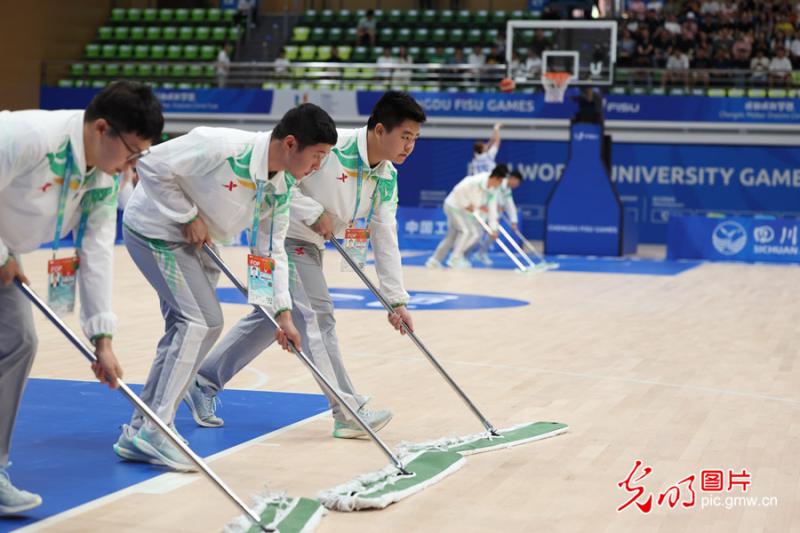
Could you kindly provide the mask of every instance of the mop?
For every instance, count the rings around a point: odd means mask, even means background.
[[[400,448],[400,453],[411,453],[431,449],[454,452],[464,455],[479,453],[502,448],[506,448],[558,435],[567,431],[568,425],[555,422],[537,422],[521,424],[499,431],[491,424],[410,328],[407,324],[401,323],[406,334],[479,420],[486,430],[482,432],[461,437],[448,438],[416,444],[403,443]],[[353,270],[389,313],[395,312],[390,304],[373,283],[348,255],[336,238],[331,238],[330,241]]]
[[[318,496],[319,501],[328,509],[343,511],[350,511],[368,509],[380,509],[420,491],[444,478],[463,466],[464,460],[460,454],[445,450],[422,450],[404,453],[402,458],[390,450],[386,445],[343,398],[305,353],[299,348],[290,342],[291,351],[302,361],[327,392],[331,394],[367,434],[370,438],[389,459],[391,464],[376,472],[365,474],[331,489],[321,492]],[[212,248],[204,243],[204,249],[214,262],[244,296],[247,297],[247,289],[238,279]],[[266,308],[254,304],[255,308],[277,328],[278,324]]]
[[[511,238],[501,225],[500,229],[506,237],[525,258],[530,265],[535,269],[539,271],[555,270],[559,268],[559,264],[555,262],[550,262],[546,260],[542,254],[540,254],[533,244],[523,235],[519,229],[514,229],[512,225],[512,229],[523,244],[523,247],[533,254],[537,259],[539,263],[534,263],[524,252],[519,246],[514,239]],[[513,224],[507,215],[504,215],[504,219],[509,225]]]
[[[522,263],[509,249],[501,239],[497,239],[496,242],[498,245],[515,264],[519,271],[523,273],[527,272],[529,268],[522,264]],[[493,233],[487,223],[482,219],[478,213],[473,212],[472,214],[484,230],[490,235]]]
[[[245,522],[253,525],[252,531],[276,531],[274,524],[270,522],[263,522],[259,519],[259,515],[249,508],[224,482],[216,473],[211,470],[207,463],[192,451],[173,430],[150,409],[121,379],[117,379],[118,390],[148,419],[158,428],[161,433],[203,472],[215,486],[219,488],[231,501],[245,513]],[[97,359],[93,352],[29,286],[18,279],[14,279],[15,283],[26,296],[67,338],[90,363],[96,363]]]

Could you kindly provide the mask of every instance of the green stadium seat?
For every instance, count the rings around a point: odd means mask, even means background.
[[[305,45],[300,48],[300,61],[313,61],[316,55],[316,46],[312,45]]]
[[[312,9],[307,9],[304,13],[302,17],[301,22],[305,25],[310,25],[316,23],[318,20],[318,14],[316,10]]]
[[[333,48],[329,45],[322,45],[317,47],[316,58],[317,61],[327,61],[331,56],[331,50]]]
[[[150,58],[154,60],[162,60],[166,59],[166,46],[162,45],[154,45],[150,47]]]
[[[139,26],[132,26],[130,32],[130,40],[135,41],[141,41],[145,40],[146,32],[145,27]]]
[[[411,41],[412,35],[412,29],[405,27],[403,28],[399,28],[396,33],[395,39],[394,41],[399,44],[406,45]]]
[[[200,24],[206,22],[206,10],[202,8],[195,8],[191,10],[190,17],[191,22],[195,24]]]
[[[106,59],[112,59],[116,58],[117,50],[117,44],[103,44],[101,50],[101,58]]]
[[[234,43],[238,42],[241,35],[241,28],[238,26],[233,26],[228,28],[227,35],[228,40]]]
[[[459,45],[464,42],[464,28],[454,28],[449,31],[448,37],[448,41],[450,44]]]
[[[172,60],[180,60],[183,55],[183,45],[169,45],[167,48],[167,59]]]
[[[409,9],[411,10],[406,11],[403,17],[403,22],[406,24],[417,25],[420,21],[420,14],[418,10],[414,9]]]
[[[136,71],[138,76],[146,78],[147,77],[151,77],[153,73],[153,66],[148,63],[136,63]]]
[[[125,9],[121,8],[115,8],[111,10],[111,21],[115,24],[120,24],[125,22]]]
[[[471,14],[469,10],[459,10],[456,16],[456,23],[462,26],[468,26],[471,22]]]
[[[353,15],[350,10],[346,9],[341,9],[336,16],[336,22],[344,25],[353,24]],[[355,21],[356,23],[359,21]]]
[[[337,44],[342,42],[344,33],[341,27],[333,27],[329,30],[327,39],[328,43],[333,44]]]
[[[157,41],[161,40],[162,36],[162,28],[157,26],[152,26],[147,28],[146,35],[146,39],[149,41]]]
[[[207,10],[206,19],[207,23],[214,25],[215,24],[219,24],[222,20],[222,11],[217,8],[212,8]]]
[[[122,77],[127,78],[133,78],[136,74],[136,65],[133,63],[124,63],[121,68]]]
[[[311,30],[310,41],[314,43],[321,43],[326,41],[327,33],[327,29],[322,27],[316,27]]]
[[[778,89],[774,88],[768,90],[768,97],[771,98],[785,98],[789,95],[786,89]]]
[[[449,9],[439,11],[438,16],[438,24],[443,25],[449,25],[453,23],[454,17],[454,12]]]
[[[89,63],[88,66],[88,75],[91,77],[98,77],[103,75],[103,63]]]
[[[357,27],[353,26],[352,26],[345,29],[345,41],[350,43],[354,43],[356,42],[357,34]]]
[[[199,59],[199,47],[195,45],[186,45],[183,49],[183,58],[188,61],[195,61]]]
[[[741,88],[729,88],[727,92],[727,96],[732,97],[740,98],[745,96],[745,90]],[[672,91],[670,91],[670,94],[672,94]]]
[[[86,71],[86,65],[82,63],[74,63],[70,65],[70,75],[74,77],[80,77],[84,75]]]
[[[177,40],[178,36],[178,29],[173,26],[165,26],[162,30],[162,39],[165,41],[172,41]]]
[[[185,78],[187,74],[187,66],[183,64],[175,64],[170,66],[170,70],[169,75],[173,77],[180,78]]]
[[[193,84],[189,82],[180,82],[182,83],[178,83],[177,88],[180,89],[191,89],[193,88]]]
[[[534,30],[524,30],[519,33],[519,43],[525,45],[532,45],[534,38]],[[515,37],[516,40],[516,34]]]
[[[115,63],[104,63],[104,75],[108,77],[115,77],[113,78],[119,77],[120,69],[119,64]]]
[[[223,22],[226,24],[230,24],[234,22],[235,14],[236,14],[234,10],[224,10],[223,13]]]
[[[142,20],[147,23],[150,24],[157,22],[158,18],[158,10],[154,8],[147,8],[143,10]]]
[[[367,67],[361,69],[360,74],[361,79],[366,80],[370,80],[375,78],[376,74],[376,69],[373,67]]]
[[[91,87],[96,89],[100,89],[104,88],[107,84],[107,82],[102,80],[92,80],[90,84]]]
[[[202,45],[200,48],[200,59],[203,61],[215,61],[217,54],[217,47],[210,45]]]
[[[207,26],[198,26],[195,30],[194,40],[202,42],[207,42],[211,40],[211,28]]]
[[[482,40],[482,30],[475,28],[471,28],[467,33],[466,39],[466,43],[470,45],[477,45],[481,44]]]
[[[491,24],[497,27],[504,27],[508,18],[506,11],[502,10],[496,10],[491,13],[490,20]]]
[[[194,38],[194,28],[190,26],[183,26],[179,28],[178,36],[178,40],[186,42],[187,41],[192,41]]]
[[[391,44],[394,40],[395,34],[395,30],[390,27],[384,27],[379,29],[377,41],[382,44]]]
[[[522,10],[514,10],[510,13],[509,18],[511,20],[524,20],[525,18],[525,12]]]
[[[324,25],[329,25],[333,23],[334,17],[334,13],[332,9],[325,9],[320,12],[319,22]]]
[[[437,11],[432,9],[427,9],[422,12],[421,17],[421,22],[426,25],[432,26],[438,23],[437,18]]]
[[[161,85],[162,88],[170,90],[175,89],[177,88],[177,84],[176,84],[173,82],[163,82]]]
[[[189,22],[190,14],[189,9],[180,8],[175,10],[174,19],[176,23],[183,24],[188,24]]]
[[[98,28],[97,39],[103,41],[109,41],[113,38],[114,28],[107,26],[102,26]]]
[[[420,27],[415,30],[414,35],[413,41],[420,44],[423,44],[428,42],[430,38],[429,32],[428,28],[424,27]]]
[[[174,10],[169,8],[163,8],[158,10],[158,19],[160,23],[169,23],[173,22],[174,18]]]
[[[303,67],[291,67],[290,70],[291,76],[294,78],[302,78],[305,76],[306,72],[307,69]]]
[[[625,87],[615,86],[610,89],[610,93],[612,94],[621,95],[625,95],[626,91]]]
[[[203,76],[203,65],[193,64],[188,67],[188,76],[192,78],[199,78]]]
[[[298,56],[298,50],[299,52],[298,46],[294,45],[286,45],[284,47],[285,57],[290,61],[295,61]]]
[[[212,31],[212,39],[213,41],[221,43],[226,40],[227,34],[227,28],[223,27],[214,27]]]
[[[398,9],[391,9],[388,13],[386,22],[394,25],[398,24],[402,22],[403,16],[402,11]]]
[[[337,48],[337,54],[341,60],[346,62],[350,60],[353,51],[353,47],[348,45],[339,45]]]
[[[672,88],[670,88],[669,93],[670,96],[682,96],[686,95],[686,90],[682,88],[676,87]],[[740,90],[743,95],[744,91]]]
[[[65,88],[71,88],[75,86],[75,84],[74,80],[68,79],[60,79],[58,82],[58,87]]]
[[[292,42],[304,42],[308,41],[311,31],[310,27],[302,26],[295,26],[292,31]]]
[[[353,50],[352,58],[351,58],[353,62],[358,63],[362,63],[368,61],[369,55],[369,51],[367,47],[361,46],[356,46]]]
[[[150,56],[150,45],[136,45],[134,48],[134,58],[137,60],[147,60]]]
[[[446,29],[442,28],[435,28],[431,35],[431,41],[438,44],[444,44],[447,40],[447,33]]]
[[[165,77],[169,75],[169,65],[163,64],[157,64],[153,66],[153,73],[154,77]]]
[[[142,9],[136,8],[129,8],[126,14],[126,18],[127,22],[137,23],[142,21],[143,14]]]
[[[489,29],[484,33],[483,42],[487,44],[492,45],[496,42],[499,33],[497,29],[491,28],[493,29]]]
[[[129,59],[133,58],[134,52],[133,45],[127,44],[119,44],[117,51],[117,57],[120,59]]]

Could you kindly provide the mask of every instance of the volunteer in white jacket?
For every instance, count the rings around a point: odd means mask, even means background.
[[[41,504],[40,496],[14,488],[7,473],[11,435],[23,391],[37,348],[37,341],[30,302],[12,282],[15,278],[27,283],[20,261],[20,254],[35,250],[43,243],[52,241],[55,259],[49,263],[48,301],[60,312],[68,312],[75,302],[75,281],[80,291],[80,319],[83,332],[93,342],[98,363],[92,366],[96,377],[114,388],[122,372],[113,352],[111,339],[117,319],[112,311],[112,263],[116,226],[116,205],[117,185],[113,175],[127,169],[160,136],[163,123],[160,105],[150,89],[140,83],[116,82],[98,93],[85,110],[0,112],[0,514],[18,514]],[[60,239],[72,232],[76,234],[76,255],[58,249]]]
[[[205,243],[236,240],[243,230],[250,229],[250,254],[247,261],[249,300],[269,308],[282,328],[276,334],[281,345],[287,349],[289,339],[299,345],[300,338],[292,322],[288,270],[284,239],[289,222],[289,204],[295,180],[317,169],[338,139],[334,122],[326,112],[312,104],[304,104],[287,112],[272,132],[258,133],[225,128],[198,127],[185,135],[159,145],[136,166],[140,182],[125,210],[123,232],[127,249],[138,268],[158,294],[166,326],[141,397],[165,423],[172,424],[177,409],[200,364],[222,331],[223,316],[215,291],[220,271],[200,248]],[[125,426],[113,450],[124,459],[165,465],[180,471],[194,470],[194,466],[148,421],[135,411],[130,424]]]
[[[513,170],[509,175],[502,183],[497,192],[497,203],[498,217],[500,217],[504,212],[507,216],[512,228],[515,233],[518,229],[518,214],[515,202],[513,196],[513,190],[520,186],[523,178],[519,171]],[[487,235],[482,235],[479,246],[474,256],[475,259],[487,266],[494,264],[487,254],[494,240]]]
[[[475,141],[473,148],[473,158],[468,165],[467,171],[467,175],[472,175],[489,172],[496,166],[496,159],[499,149],[501,140],[500,135],[501,124],[497,122],[494,126],[491,138],[487,141]]]
[[[332,301],[322,269],[324,241],[332,237],[344,237],[358,263],[366,258],[367,238],[372,243],[381,291],[396,309],[388,318],[396,329],[402,331],[401,320],[412,326],[411,318],[406,308],[408,296],[403,286],[401,260],[396,233],[397,172],[392,163],[401,164],[411,154],[426,116],[418,103],[406,93],[388,91],[377,103],[365,128],[339,131],[339,142],[320,169],[299,182],[300,191],[292,200],[290,225],[285,244],[294,268],[290,290],[293,298],[295,322],[314,362],[344,397],[345,401],[376,431],[388,423],[392,415],[388,410],[370,411],[364,408],[367,398],[356,393],[344,366],[337,342]],[[197,383],[190,390],[190,401],[196,421],[202,425],[221,425],[222,421],[214,412],[216,395],[235,374],[272,343],[269,323],[257,313],[251,313],[237,324],[212,351],[199,369]],[[334,437],[353,438],[366,435],[355,421],[349,420],[344,410],[329,396],[334,418]]]
[[[490,172],[465,177],[459,182],[445,199],[443,208],[447,217],[448,229],[446,236],[439,244],[431,258],[426,263],[427,268],[441,268],[445,257],[452,251],[446,265],[455,268],[468,268],[472,265],[464,256],[465,252],[477,242],[484,230],[474,218],[473,213],[480,213],[482,207],[486,207],[488,215],[488,225],[495,232],[490,236],[492,240],[497,239],[497,198],[495,193],[508,173],[507,165],[499,164]]]

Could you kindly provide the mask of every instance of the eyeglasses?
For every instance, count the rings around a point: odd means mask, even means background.
[[[126,158],[125,162],[127,163],[134,162],[141,158],[150,153],[150,149],[140,150],[134,149],[126,142],[119,129],[109,123],[110,128],[114,133],[121,141],[130,155]]]

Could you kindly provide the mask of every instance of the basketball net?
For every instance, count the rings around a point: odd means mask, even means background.
[[[545,92],[545,103],[563,103],[566,90],[572,77],[570,73],[564,72],[543,72],[541,79]]]

